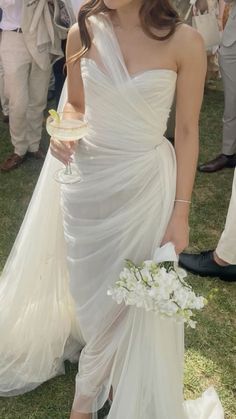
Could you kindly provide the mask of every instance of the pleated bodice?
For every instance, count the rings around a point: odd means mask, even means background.
[[[131,76],[131,83],[127,82],[118,88],[106,73],[93,59],[87,58],[81,58],[81,70],[83,79],[85,94],[85,98],[86,118],[91,129],[89,139],[93,144],[115,150],[134,151],[144,151],[153,148],[163,140],[169,114],[175,91],[177,73],[172,70],[164,69],[156,69],[144,71]],[[133,85],[140,95],[138,102],[133,97]],[[145,101],[145,107],[141,107],[140,98]],[[127,98],[132,97],[132,100],[122,100],[124,94]]]

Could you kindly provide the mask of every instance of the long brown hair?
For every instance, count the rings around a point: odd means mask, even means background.
[[[157,40],[166,40],[174,34],[176,27],[181,21],[177,12],[170,4],[169,0],[142,0],[142,1],[139,13],[141,25],[145,33],[150,37]],[[78,18],[79,27],[82,45],[82,47],[77,57],[80,57],[90,49],[92,41],[86,24],[87,18],[93,15],[96,15],[103,12],[108,12],[111,10],[105,5],[103,0],[90,0],[81,7]],[[168,33],[163,36],[157,36],[151,29],[167,29]]]

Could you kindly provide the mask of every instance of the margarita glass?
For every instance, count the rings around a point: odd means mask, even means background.
[[[81,116],[79,118],[77,113],[70,112],[66,113],[58,113],[55,111],[50,111],[50,115],[47,119],[46,124],[46,128],[48,133],[53,139],[64,142],[77,141],[84,137],[88,131],[88,126]],[[68,162],[65,166],[65,168],[60,169],[55,173],[54,177],[57,182],[65,184],[70,184],[75,183],[83,181],[82,180],[81,174],[76,163],[74,162]]]

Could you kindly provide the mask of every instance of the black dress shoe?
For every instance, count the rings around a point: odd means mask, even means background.
[[[214,159],[204,164],[200,164],[197,169],[201,172],[205,172],[210,173],[215,172],[221,170],[225,168],[232,168],[236,167],[236,154],[231,155],[233,156],[229,156],[222,154],[221,154]]]
[[[199,254],[190,254],[184,253],[180,254],[179,261],[179,265],[188,271],[194,274],[205,277],[205,276],[212,277],[218,277],[223,280],[228,281],[236,281],[236,265],[221,266],[216,263],[213,256],[213,251],[212,250],[208,251],[204,251]]]

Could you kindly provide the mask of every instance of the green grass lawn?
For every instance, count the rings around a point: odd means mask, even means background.
[[[215,297],[198,317],[198,327],[194,330],[186,330],[186,357],[185,380],[185,398],[197,398],[203,390],[213,384],[216,388],[224,406],[226,419],[236,419],[235,393],[236,367],[235,311],[236,284],[223,282],[216,279],[206,279],[190,276],[190,281],[196,290],[206,296],[214,289],[219,289]],[[215,174],[198,174],[195,187],[191,215],[191,237],[190,250],[196,251],[215,247],[218,239],[223,228],[231,191],[233,170],[229,169]],[[0,419],[64,419],[68,418],[73,396],[76,366],[66,363],[66,375],[54,379],[44,384],[34,391],[26,395],[13,398],[0,398]],[[9,174],[0,174],[0,267],[2,268],[11,248],[23,218],[41,168],[41,161],[28,160],[23,166]],[[219,85],[217,90],[207,90],[205,96],[201,119],[201,147],[200,162],[212,157],[220,151],[221,141],[223,102],[223,93]],[[0,155],[2,161],[11,150],[8,131],[8,126],[0,121]],[[47,136],[44,131],[43,142],[45,149],[48,144]]]

